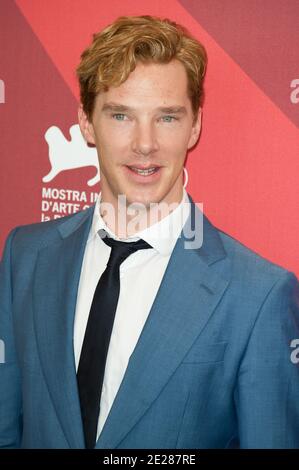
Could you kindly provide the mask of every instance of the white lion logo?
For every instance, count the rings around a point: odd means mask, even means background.
[[[49,158],[51,166],[51,171],[41,180],[45,183],[52,181],[59,173],[65,170],[70,170],[88,166],[94,166],[97,171],[96,175],[87,182],[88,186],[93,186],[100,181],[100,171],[97,151],[95,147],[88,147],[81,133],[79,125],[78,124],[70,127],[69,133],[70,133],[71,138],[70,142],[66,139],[60,129],[56,126],[52,126],[45,132],[45,140],[47,141],[49,148]],[[184,166],[184,187],[186,187],[188,183],[188,173],[186,168]]]
[[[97,171],[96,175],[87,182],[88,186],[92,186],[100,181],[100,171],[98,157],[96,148],[88,147],[88,146],[83,138],[78,124],[70,127],[69,132],[72,140],[67,140],[61,131],[57,126],[52,126],[45,132],[45,140],[47,141],[49,148],[49,159],[51,166],[50,172],[42,179],[45,184],[51,181],[61,172],[65,170],[69,170],[89,166],[94,166]]]

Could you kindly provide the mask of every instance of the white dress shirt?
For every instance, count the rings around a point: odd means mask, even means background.
[[[97,439],[102,430],[125,373],[129,359],[136,345],[157,293],[174,247],[190,212],[190,204],[187,193],[184,188],[181,203],[167,216],[160,221],[126,239],[120,241],[134,241],[142,238],[154,248],[138,251],[129,256],[120,266],[120,292],[107,358],[100,405],[100,413],[97,432]],[[113,238],[120,240],[106,225],[100,213],[101,193],[96,203],[91,227],[85,250],[79,283],[74,326],[74,349],[76,368],[78,368],[81,350],[90,309],[97,283],[105,269],[110,255],[111,248],[105,244],[98,234],[100,229],[105,229]]]

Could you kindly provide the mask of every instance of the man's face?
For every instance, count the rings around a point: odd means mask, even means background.
[[[181,202],[183,186],[183,168],[187,150],[196,144],[199,136],[201,124],[201,112],[195,121],[190,100],[187,94],[187,76],[183,65],[176,60],[168,64],[139,64],[124,83],[117,87],[113,87],[97,96],[92,120],[90,123],[80,106],[79,111],[79,121],[82,132],[87,141],[96,145],[99,157],[101,181],[102,200],[117,206],[118,195],[126,195],[127,204],[141,203],[148,207],[150,203],[164,202],[168,203]]]

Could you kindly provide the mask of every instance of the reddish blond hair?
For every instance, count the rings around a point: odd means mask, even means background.
[[[81,61],[76,71],[79,82],[81,103],[90,121],[92,117],[96,97],[98,93],[106,91],[112,86],[118,86],[125,81],[136,66],[138,62],[147,63],[157,63],[166,64],[175,59],[181,62],[186,69],[188,84],[188,93],[195,117],[203,101],[203,83],[207,62],[207,56],[204,46],[197,40],[182,26],[170,20],[146,15],[142,16],[121,17],[102,31],[93,35],[92,44],[81,54]]]

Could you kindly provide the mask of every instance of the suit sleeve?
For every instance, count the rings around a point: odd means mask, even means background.
[[[1,352],[0,357],[0,448],[14,448],[19,447],[21,436],[21,389],[19,371],[16,355],[14,341],[12,310],[12,283],[11,260],[11,247],[13,239],[17,229],[12,231],[7,240],[0,265],[0,348]]]
[[[237,385],[235,391],[235,400],[238,419],[240,448],[299,448],[299,361],[294,360],[292,344],[297,344],[295,340],[299,338],[299,284],[295,276],[291,273],[286,272],[278,282],[274,285],[264,301],[252,331],[239,369]]]

